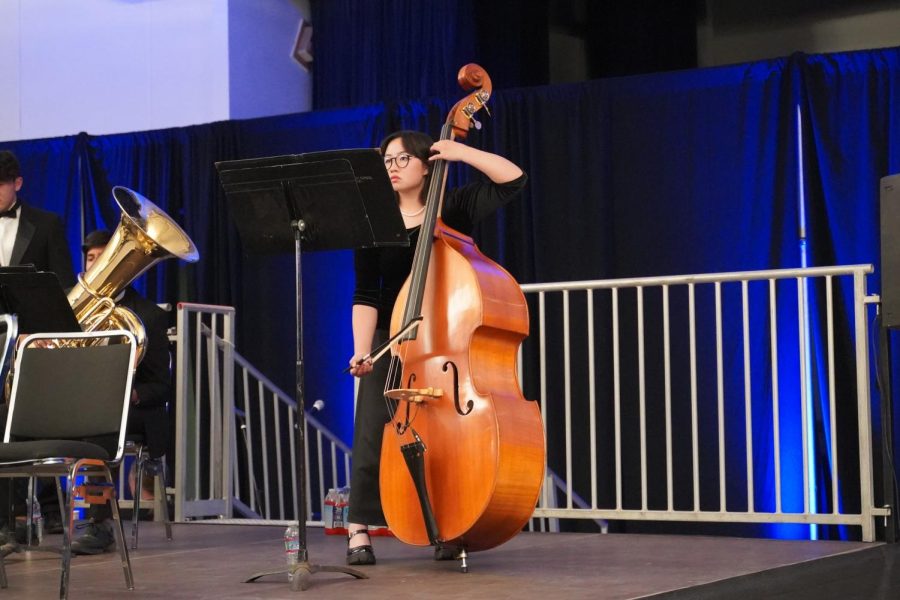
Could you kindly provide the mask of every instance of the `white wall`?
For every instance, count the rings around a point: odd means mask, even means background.
[[[716,26],[715,0],[706,0],[712,3],[710,18],[698,27],[698,66],[712,66],[786,56],[798,51],[813,54],[891,47],[900,45],[900,7],[872,8],[872,2],[858,4],[855,12],[851,5],[840,10],[813,12],[789,17],[775,17],[762,22],[758,19],[743,25]],[[754,4],[750,1],[746,5],[748,11],[754,11]]]
[[[270,115],[308,110],[310,103],[310,76],[290,59],[301,11],[309,13],[308,0],[0,0],[0,72],[3,82],[0,97],[0,141],[69,135],[84,131],[97,135],[191,125],[241,117]]]

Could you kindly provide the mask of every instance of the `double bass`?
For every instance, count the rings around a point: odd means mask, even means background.
[[[471,238],[445,226],[440,217],[447,174],[446,160],[435,160],[426,202],[426,210],[410,274],[398,296],[391,318],[391,337],[398,336],[391,348],[391,364],[385,392],[391,419],[385,426],[381,453],[380,484],[382,505],[388,525],[396,537],[407,544],[451,548],[465,573],[467,552],[491,549],[507,541],[524,527],[534,510],[543,479],[544,461],[544,436],[538,404],[524,398],[517,380],[516,354],[529,329],[528,310],[522,290],[509,273],[480,252]],[[469,94],[452,106],[439,139],[463,139],[472,126],[479,126],[474,116],[486,105],[492,90],[489,76],[479,65],[469,64],[461,68],[457,80]]]

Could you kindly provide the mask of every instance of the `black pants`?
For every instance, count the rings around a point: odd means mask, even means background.
[[[391,360],[389,356],[385,356],[376,362],[371,373],[361,378],[358,391],[354,430],[352,463],[350,483],[349,522],[370,525],[386,525],[385,519],[382,509],[379,480],[379,472],[381,448],[384,427],[390,418],[383,394]],[[377,330],[373,342],[373,348],[387,339],[387,331]]]

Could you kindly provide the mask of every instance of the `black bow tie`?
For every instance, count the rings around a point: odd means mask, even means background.
[[[16,203],[10,208],[6,211],[0,212],[0,218],[13,218],[13,219],[17,218],[17,214],[18,204]]]

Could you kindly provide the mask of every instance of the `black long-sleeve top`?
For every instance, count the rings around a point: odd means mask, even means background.
[[[145,298],[130,286],[128,286],[118,304],[134,311],[143,323],[147,339],[144,357],[136,369],[133,380],[133,388],[137,393],[138,400],[137,405],[142,408],[154,408],[164,406],[171,398],[172,391],[169,349],[167,331],[167,313],[151,301]]]
[[[407,230],[411,244],[407,247],[371,248],[356,250],[354,258],[356,281],[353,304],[372,306],[378,310],[377,329],[389,329],[392,311],[401,287],[409,275],[421,226]],[[485,181],[473,183],[446,192],[441,216],[446,225],[466,235],[470,235],[476,223],[508,202],[523,189],[528,177],[524,174],[514,180],[501,184]]]

